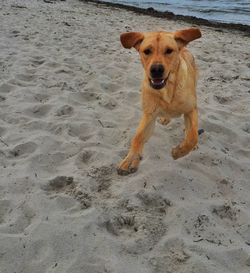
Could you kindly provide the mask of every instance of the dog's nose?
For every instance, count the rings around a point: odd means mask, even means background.
[[[161,78],[163,76],[164,70],[164,66],[161,64],[153,64],[150,69],[151,77],[154,78]]]

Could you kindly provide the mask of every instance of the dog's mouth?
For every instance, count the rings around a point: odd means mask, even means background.
[[[162,89],[166,84],[166,78],[165,80],[163,79],[149,79],[151,87],[155,89]]]
[[[169,76],[169,73],[167,77],[168,78],[162,79],[164,78],[157,78],[153,79],[149,78],[150,86],[153,88],[158,90],[163,88],[163,86],[164,88],[166,84]]]

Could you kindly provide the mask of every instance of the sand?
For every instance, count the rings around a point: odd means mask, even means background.
[[[116,166],[126,153],[140,117],[140,81],[142,77],[142,70],[136,50],[124,50],[119,41],[119,34],[127,30],[146,31],[164,29],[171,31],[192,26],[187,23],[140,15],[128,11],[76,1],[11,1],[1,1],[0,14],[0,227],[0,273],[43,273],[47,272],[76,273],[244,273],[250,272],[250,101],[249,49],[250,37],[241,32],[201,26],[203,37],[188,46],[196,58],[200,71],[198,88],[199,118],[200,127],[206,131],[199,138],[199,148],[180,160],[174,161],[171,157],[171,148],[179,143],[183,136],[183,122],[181,118],[173,120],[169,126],[157,125],[154,135],[146,145],[143,160],[137,173],[123,177],[117,175]]]

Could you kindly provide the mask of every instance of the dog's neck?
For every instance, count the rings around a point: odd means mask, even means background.
[[[176,85],[176,73],[170,71],[170,72],[166,85],[161,92],[163,100],[167,102],[167,103],[171,103],[172,99],[173,99]]]

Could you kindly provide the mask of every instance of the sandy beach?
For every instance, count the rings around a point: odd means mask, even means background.
[[[172,120],[168,126],[157,125],[154,135],[146,145],[143,159],[137,172],[128,176],[119,176],[116,171],[117,164],[125,156],[141,115],[140,84],[142,77],[142,68],[136,51],[122,48],[119,38],[120,33],[127,31],[177,30],[194,26],[190,23],[142,15],[122,9],[73,0],[69,1],[23,1],[3,0],[0,7],[0,267],[0,273],[177,273],[250,273],[250,77],[249,34],[234,30],[201,26],[202,38],[190,44],[189,48],[195,57],[199,70],[198,94],[199,124],[206,131],[199,137],[199,147],[189,155],[176,161],[171,158],[171,151],[183,138],[183,118]]]

